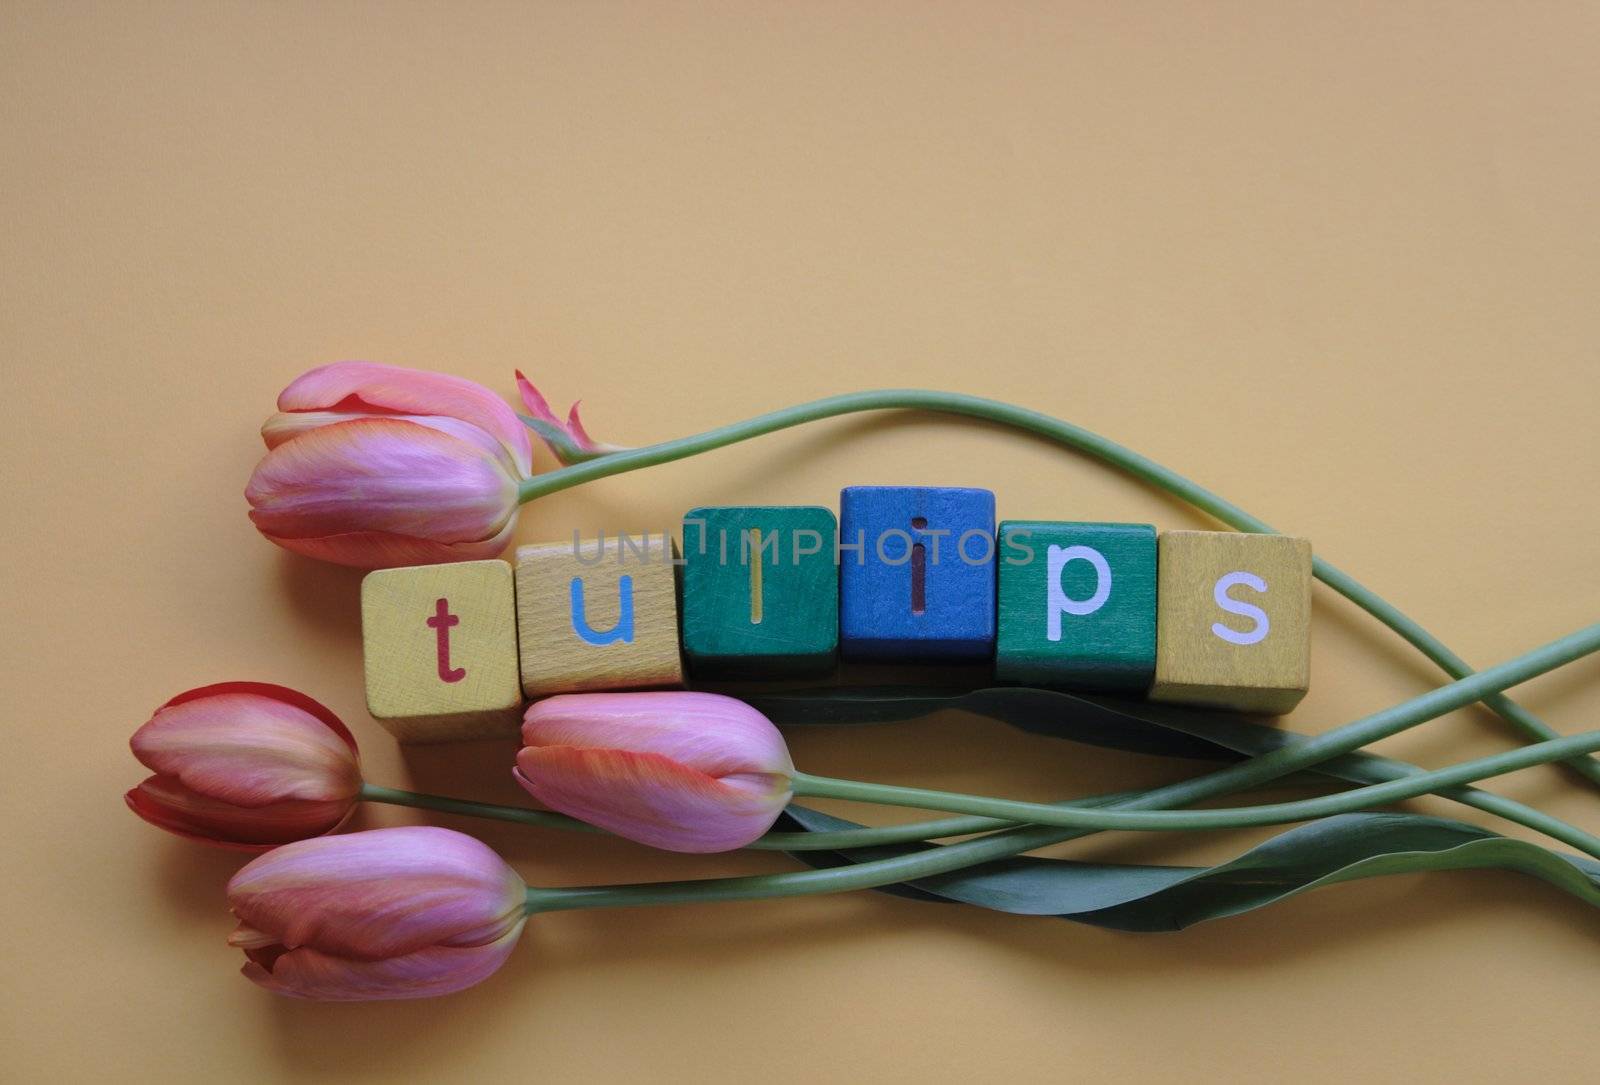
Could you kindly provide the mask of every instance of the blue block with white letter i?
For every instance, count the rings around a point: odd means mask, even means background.
[[[993,492],[977,488],[857,486],[841,492],[840,539],[840,649],[846,659],[907,661],[980,660],[992,656],[995,640],[995,504]]]

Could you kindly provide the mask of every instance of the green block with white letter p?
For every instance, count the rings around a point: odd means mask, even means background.
[[[757,676],[826,672],[835,664],[839,638],[837,520],[832,510],[814,506],[731,506],[695,508],[685,515],[683,530],[683,566],[682,644],[692,672],[702,675]]]
[[[1004,521],[999,525],[998,600],[996,678],[1003,682],[1123,692],[1145,691],[1153,681],[1156,659],[1157,583],[1157,532],[1152,525],[1084,522]]]

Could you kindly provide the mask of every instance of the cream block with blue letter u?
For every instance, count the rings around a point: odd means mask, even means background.
[[[679,647],[676,567],[677,547],[665,536],[614,535],[588,540],[520,546],[516,552],[517,621],[522,689],[531,698],[557,693],[681,685],[683,676]]]
[[[1308,690],[1312,550],[1308,540],[1286,536],[1227,532],[1176,531],[1161,533],[1158,544],[1158,602],[1156,670],[1151,699],[1276,714],[1290,711]]]

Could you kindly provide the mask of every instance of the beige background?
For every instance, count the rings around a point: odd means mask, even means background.
[[[642,444],[835,391],[903,383],[978,392],[1048,408],[1172,464],[1316,546],[1484,664],[1596,619],[1596,345],[1600,340],[1600,10],[1592,4],[19,4],[0,5],[0,301],[5,397],[5,970],[0,1045],[7,1080],[720,1080],[1579,1079],[1591,1074],[1600,932],[1595,913],[1534,881],[1493,873],[1406,877],[1333,889],[1173,936],[1138,936],[860,895],[812,901],[539,918],[506,970],[478,990],[431,1004],[317,1006],[276,999],[238,978],[220,889],[240,860],[160,835],[125,812],[119,793],[142,777],[124,742],[153,706],[187,686],[245,676],[303,687],[352,721],[372,779],[517,802],[506,746],[490,743],[403,756],[362,710],[356,574],[289,557],[252,533],[241,495],[275,391],[304,367],[350,356],[449,370],[509,392],[512,366],[526,367],[561,406],[580,395],[601,437]],[[824,502],[849,482],[989,484],[1006,516],[1151,519],[1162,527],[1206,527],[1204,520],[1080,459],[974,423],[886,418],[830,424],[564,494],[527,510],[517,541],[565,538],[572,528],[662,526],[699,502]],[[1096,752],[953,717],[867,732],[797,734],[796,758],[810,770],[1046,798],[1175,777],[1193,767]],[[1439,677],[1389,634],[1318,589],[1312,693],[1292,722],[1312,732],[1426,689]],[[612,843],[470,824],[533,880],[553,884],[783,869],[781,856],[690,860]],[[1507,747],[1503,726],[1468,710],[1385,747],[1433,765]],[[1526,704],[1569,732],[1600,720],[1600,669],[1593,660],[1519,690]],[[1104,836],[1074,853],[1162,861],[1220,860],[1259,835],[1170,840]],[[1500,789],[1597,830],[1597,798],[1553,769],[1509,777]]]

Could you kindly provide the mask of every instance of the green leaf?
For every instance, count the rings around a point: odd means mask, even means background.
[[[593,451],[582,448],[563,427],[535,417],[518,413],[518,418],[538,436],[565,467],[600,458],[611,453],[604,451]]]
[[[1496,868],[1531,874],[1590,904],[1600,907],[1600,863],[1505,837],[1462,822],[1414,814],[1366,813],[1335,816],[1290,829],[1230,861],[1210,867],[1107,864],[1022,856],[884,889],[913,899],[963,903],[1009,913],[1053,916],[1096,926],[1129,931],[1169,931],[1258,908],[1317,887],[1375,876],[1447,869]],[[818,868],[836,867],[920,851],[940,845],[909,845],[833,852],[791,852],[795,858]],[[790,806],[778,827],[820,832],[857,827],[855,823],[800,806]]]
[[[1120,751],[1189,759],[1238,761],[1306,740],[1303,735],[1245,717],[1038,688],[999,687],[965,691],[943,691],[905,687],[869,687],[738,694],[780,726],[868,724],[910,720],[944,710],[959,710],[1009,724],[1027,732]],[[1385,782],[1407,774],[1409,765],[1382,756],[1356,752],[1330,759],[1307,771],[1357,784]]]
[[[1027,732],[1125,751],[1199,759],[1237,759],[1237,752],[1206,738],[1184,733],[1182,728],[1147,721],[1141,714],[1144,703],[1081,696],[1060,691],[1021,687],[997,687],[966,691],[956,691],[909,687],[871,687],[803,690],[736,694],[781,726],[899,722],[919,718],[943,710],[960,710],[1004,722]]]
[[[1229,862],[1208,868],[1111,864],[1023,856],[880,890],[913,899],[962,903],[1019,914],[1050,915],[1111,928],[1140,931],[1170,930],[1260,907],[1319,886],[1387,874],[1484,867],[1514,870],[1538,877],[1592,904],[1600,905],[1600,862],[1563,854],[1458,821],[1399,812],[1339,815],[1290,829]],[[806,690],[741,696],[781,725],[878,723],[911,719],[954,708],[1009,724],[1029,732],[1117,750],[1193,759],[1238,760],[1306,740],[1302,735],[1240,717],[1042,689],[1007,687],[967,691],[882,687],[878,688]],[[1386,781],[1411,771],[1404,763],[1367,753],[1350,753],[1317,765],[1314,772],[1361,785]],[[816,867],[835,867],[919,851],[940,845],[906,845],[844,851],[791,853],[796,859]],[[777,827],[801,832],[858,828],[855,823],[792,804]]]

